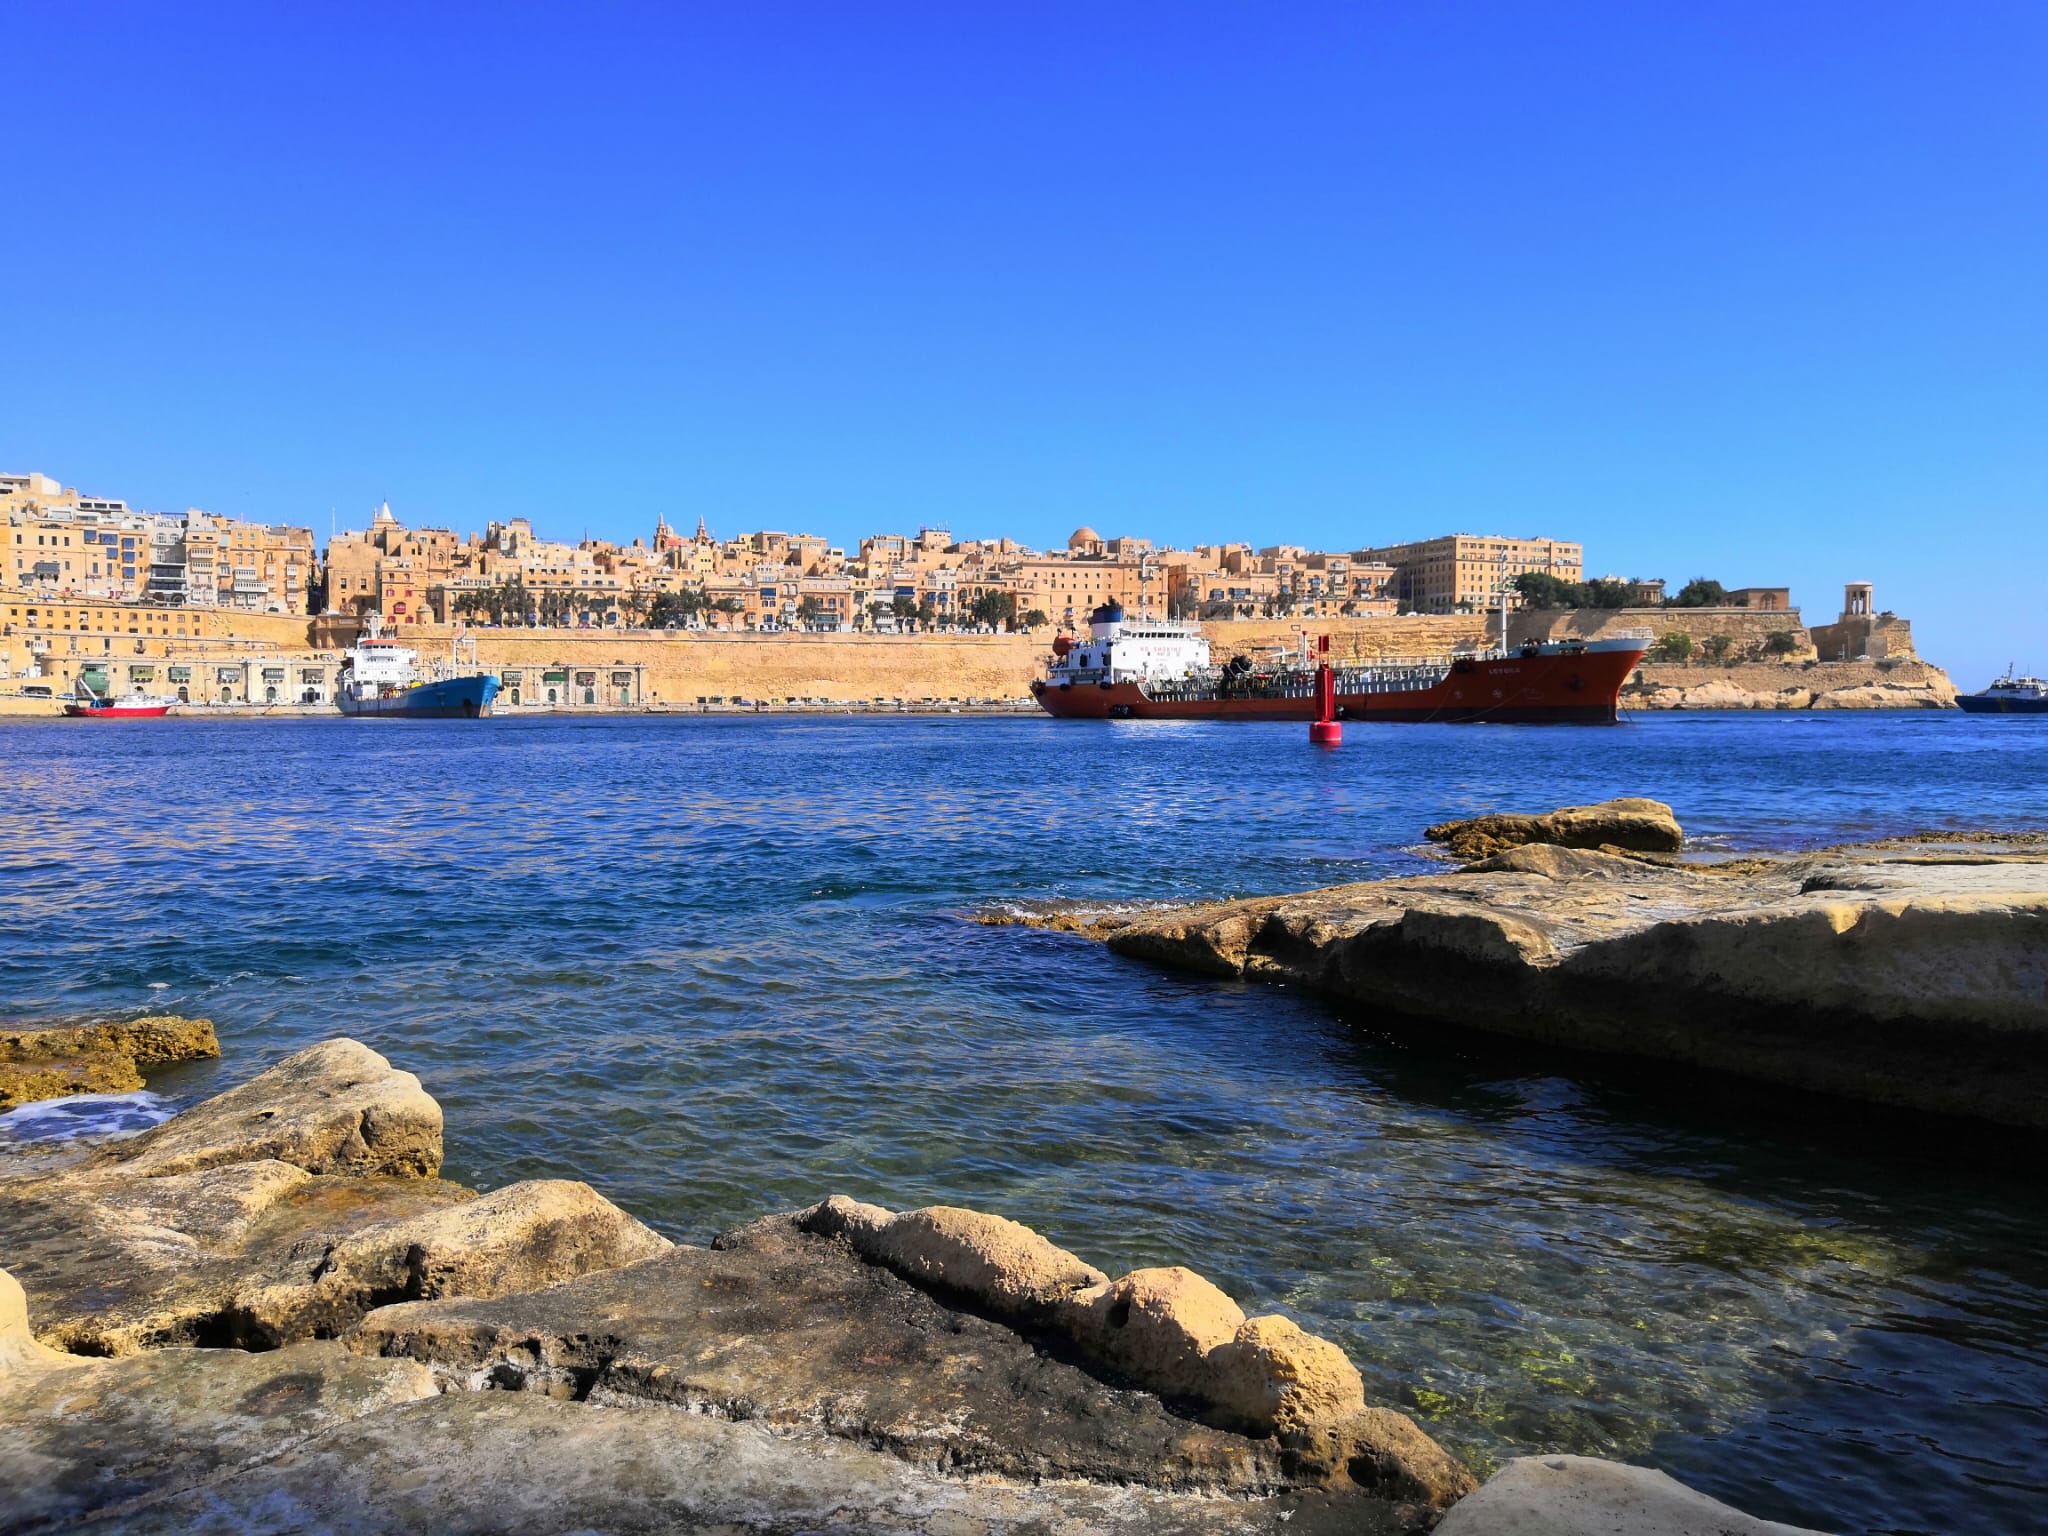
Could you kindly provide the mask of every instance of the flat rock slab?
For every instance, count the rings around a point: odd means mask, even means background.
[[[1437,1529],[1437,1536],[1823,1536],[1818,1532],[1751,1517],[1690,1488],[1659,1471],[1577,1456],[1518,1458],[1450,1510]]]
[[[170,1345],[238,1343],[237,1301],[255,1288],[310,1280],[345,1236],[378,1223],[420,1217],[475,1198],[471,1191],[445,1181],[388,1177],[315,1177],[281,1161],[267,1160],[168,1178],[115,1182],[60,1175],[0,1180],[0,1266],[14,1274],[28,1292],[30,1321],[40,1340],[81,1354],[114,1355]]]
[[[44,1531],[95,1518],[113,1521],[148,1509],[166,1497],[236,1481],[250,1468],[353,1419],[436,1394],[431,1372],[407,1362],[362,1360],[333,1344],[308,1344],[261,1354],[175,1348],[116,1361],[73,1361],[0,1371],[0,1532]]]
[[[951,1308],[885,1269],[860,1261],[843,1240],[803,1233],[788,1218],[770,1218],[729,1236],[713,1249],[678,1247],[656,1258],[533,1294],[478,1301],[406,1303],[371,1312],[349,1343],[362,1352],[423,1362],[456,1386],[537,1388],[610,1405],[663,1404],[774,1427],[815,1429],[894,1454],[928,1471],[1034,1480],[1074,1480],[1241,1496],[1307,1489],[1280,1443],[1232,1434],[1180,1416],[1149,1394],[1116,1385],[1049,1353],[1001,1324]],[[1366,1530],[1427,1524],[1423,1513],[1356,1496],[1338,1501]]]
[[[1286,981],[1403,1016],[1579,1048],[1705,1068],[1841,1097],[2034,1129],[2048,1129],[2048,861],[2037,852],[1992,852],[1981,846],[1848,849],[1804,858],[1754,859],[1721,866],[1678,865],[1648,857],[1534,844],[1494,855],[1459,871],[1117,917],[1086,928],[1123,954],[1215,975]]]
[[[316,1437],[283,1442],[273,1457],[203,1486],[168,1484],[161,1495],[64,1529],[155,1536],[249,1536],[278,1532],[439,1533],[575,1532],[606,1536],[707,1531],[729,1536],[800,1536],[893,1532],[916,1536],[1246,1536],[1388,1536],[1403,1530],[1384,1508],[1307,1494],[1252,1501],[1125,1487],[936,1476],[887,1454],[813,1431],[784,1432],[656,1407],[617,1407],[563,1402],[533,1393],[489,1392],[426,1399],[354,1419]],[[0,1525],[0,1531],[42,1532],[50,1525]]]
[[[125,1021],[28,1028],[0,1025],[0,1113],[26,1103],[73,1095],[129,1092],[145,1086],[140,1067],[219,1056],[220,1048],[211,1021],[162,1014]]]

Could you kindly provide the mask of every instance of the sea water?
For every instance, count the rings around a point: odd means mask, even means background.
[[[1411,1411],[1482,1470],[1513,1454],[1570,1450],[1646,1461],[1762,1515],[1841,1531],[2006,1532],[2027,1527],[2048,1495],[2048,1207],[2035,1154],[1984,1157],[1929,1121],[1896,1126],[1803,1097],[1731,1092],[1686,1070],[1631,1067],[1368,1016],[1280,988],[1223,984],[1126,961],[1081,938],[972,920],[1004,905],[1217,898],[1421,871],[1421,827],[1449,816],[1640,794],[1666,799],[1703,846],[1787,848],[1931,827],[2048,826],[2048,721],[1822,713],[1652,716],[1614,729],[1353,726],[1337,752],[1310,749],[1305,726],[984,718],[503,718],[483,723],[321,720],[9,724],[0,739],[0,1006],[19,1019],[170,1010],[213,1018],[225,1057],[156,1075],[170,1108],[224,1088],[307,1043],[345,1033],[419,1074],[447,1112],[448,1175],[484,1187],[537,1176],[582,1178],[681,1241],[840,1191],[896,1207],[947,1201],[1015,1216],[1107,1270],[1179,1262],[1343,1342],[1376,1400]]]

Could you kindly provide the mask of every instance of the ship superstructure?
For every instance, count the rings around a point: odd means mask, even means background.
[[[1957,696],[1957,704],[1964,712],[1996,714],[2048,714],[2048,681],[2037,677],[2018,675],[2009,666],[2007,672],[1978,693]]]
[[[370,615],[367,633],[346,655],[335,698],[342,712],[351,716],[417,718],[481,718],[487,716],[499,689],[498,677],[475,671],[475,646],[459,634],[452,643],[450,659],[422,665],[417,651],[383,635],[379,616]]]

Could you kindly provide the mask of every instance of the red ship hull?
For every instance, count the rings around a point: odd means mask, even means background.
[[[66,704],[63,712],[67,717],[87,719],[121,719],[154,718],[166,716],[171,705],[132,706],[92,706],[77,704]]]
[[[1638,648],[1475,658],[1456,664],[1430,687],[1344,693],[1341,673],[1336,705],[1339,720],[1400,723],[1616,723],[1620,690],[1645,653]],[[1298,673],[1271,680],[1255,680],[1248,690],[1193,697],[1151,696],[1135,680],[1108,684],[1034,682],[1033,695],[1048,713],[1063,718],[1314,720],[1317,707],[1309,673]]]

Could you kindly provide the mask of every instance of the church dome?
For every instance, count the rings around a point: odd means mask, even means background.
[[[1075,531],[1067,542],[1067,549],[1076,550],[1102,543],[1100,536],[1091,528],[1084,526]]]

